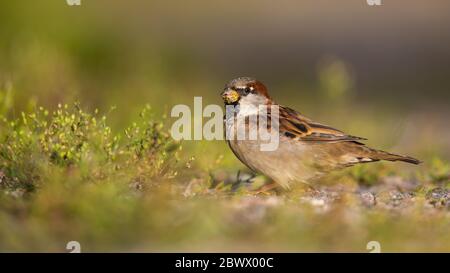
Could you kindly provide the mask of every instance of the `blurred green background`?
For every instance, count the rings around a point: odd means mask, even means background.
[[[281,1],[275,4],[271,1],[244,1],[240,3],[195,0],[184,3],[177,1],[82,1],[81,6],[70,6],[64,1],[49,0],[29,3],[21,1],[3,1],[0,10],[0,85],[2,89],[13,89],[17,112],[31,103],[52,107],[58,103],[77,100],[92,108],[108,109],[113,105],[117,107],[112,120],[120,128],[148,102],[159,113],[168,112],[175,103],[192,104],[193,96],[203,96],[205,103],[221,104],[219,93],[225,83],[236,76],[253,76],[264,82],[279,103],[288,105],[315,119],[368,138],[375,144],[380,144],[389,148],[400,144],[400,152],[438,152],[448,156],[450,136],[447,124],[450,83],[450,4],[446,1],[385,1],[381,7],[369,7],[364,0],[355,0],[336,3],[329,1]],[[368,128],[366,118],[373,119],[376,123]]]
[[[0,11],[0,113],[11,119],[19,118],[22,111],[29,111],[40,105],[53,110],[59,105],[79,101],[84,108],[92,112],[98,108],[103,113],[115,108],[107,118],[114,132],[120,132],[131,124],[145,105],[149,104],[157,117],[170,114],[171,107],[177,104],[193,105],[193,96],[202,96],[204,103],[222,104],[219,94],[226,82],[238,76],[253,76],[267,85],[273,98],[278,102],[298,110],[307,116],[355,135],[367,137],[371,146],[417,157],[426,162],[420,168],[398,167],[408,173],[426,170],[428,161],[440,159],[446,162],[450,157],[450,129],[448,119],[450,111],[450,3],[445,0],[422,1],[408,0],[384,0],[382,6],[368,6],[365,0],[333,1],[321,0],[289,1],[250,0],[246,1],[202,0],[180,1],[141,1],[81,0],[81,6],[70,6],[63,0],[17,1],[1,1]],[[243,168],[223,141],[201,142],[185,141],[181,157],[195,160],[195,167],[207,173],[214,169],[234,172]],[[40,222],[48,217],[23,209],[36,217],[25,225],[31,229],[15,231],[14,240],[0,246],[4,250],[60,250],[60,240],[69,239],[63,231],[56,243],[49,237],[53,229]],[[130,223],[140,223],[131,221],[121,226],[113,221],[114,233],[102,232],[99,228],[94,235],[80,227],[71,233],[92,240],[91,250],[158,250],[158,246],[136,246],[139,236],[131,240],[126,236],[116,241],[104,234],[122,234]],[[345,241],[335,241],[320,237],[315,244],[302,237],[305,248],[298,248],[288,245],[293,231],[285,230],[282,241],[270,241],[264,250],[345,250]],[[168,250],[190,249],[189,245],[179,249],[177,238],[166,239],[162,234],[161,249]],[[213,207],[207,217],[198,216],[214,229],[220,224],[211,215],[216,214]],[[9,211],[3,222],[13,228],[19,224]],[[202,176],[190,173],[178,178],[185,182]],[[254,245],[238,249],[257,250],[260,240],[254,237]],[[393,245],[393,250],[407,250],[407,246]],[[106,200],[115,195],[113,190],[102,196]],[[406,220],[399,223],[398,230],[409,224]],[[397,236],[395,232],[385,233],[388,238]],[[212,245],[194,249],[217,249]],[[23,237],[32,238],[33,244],[28,244]],[[222,249],[233,250],[232,245],[224,245]],[[212,233],[210,238],[219,238],[219,233]],[[428,249],[448,249],[446,245]],[[150,228],[162,231],[164,225]],[[6,227],[2,236],[9,237]],[[106,216],[109,208],[103,208]]]

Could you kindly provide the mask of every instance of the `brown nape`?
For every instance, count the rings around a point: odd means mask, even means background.
[[[250,82],[250,86],[254,88],[254,90],[262,95],[271,101],[272,101],[272,99],[268,93],[268,91],[264,84],[257,80],[251,83]]]

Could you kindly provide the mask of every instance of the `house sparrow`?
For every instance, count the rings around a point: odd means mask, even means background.
[[[348,135],[341,131],[320,123],[315,122],[303,116],[298,112],[290,108],[276,104],[269,95],[266,87],[260,82],[252,78],[240,77],[229,82],[225,87],[221,95],[226,106],[231,105],[236,107],[236,113],[234,117],[226,117],[224,121],[226,129],[231,131],[231,137],[227,138],[227,142],[233,152],[241,162],[255,172],[263,174],[271,179],[276,183],[287,190],[293,183],[302,182],[307,184],[311,181],[324,175],[331,171],[361,163],[375,162],[380,160],[395,161],[402,161],[414,164],[420,164],[419,160],[411,157],[398,155],[375,149],[366,146],[361,142],[364,138]],[[273,106],[278,106],[278,114],[266,110],[268,125],[272,122],[278,122],[279,138],[278,148],[272,151],[262,151],[258,145],[261,141],[248,139],[240,140],[236,137],[236,132],[231,128],[232,120],[244,119],[248,130],[256,129],[258,125],[257,119],[251,119],[250,116],[261,114],[261,110],[249,111],[242,109],[262,109],[261,105],[268,107]]]

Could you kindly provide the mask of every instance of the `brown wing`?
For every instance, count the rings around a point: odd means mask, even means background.
[[[338,163],[344,166],[350,166],[359,163],[364,163],[382,160],[395,161],[402,161],[414,164],[419,164],[421,161],[411,157],[407,156],[398,155],[375,149],[366,146],[359,140],[366,140],[364,138],[348,135],[341,131],[319,123],[314,122],[292,109],[280,106],[279,110],[280,120],[280,133],[288,137],[305,141],[325,143],[331,143],[340,142],[339,145],[328,146],[329,149],[334,149],[333,153],[336,154],[347,155]]]
[[[367,140],[364,138],[348,135],[341,131],[328,126],[313,121],[303,116],[296,111],[287,107],[280,106],[279,111],[280,129],[280,133],[288,137],[299,139],[303,141],[320,142],[333,142],[352,141]]]

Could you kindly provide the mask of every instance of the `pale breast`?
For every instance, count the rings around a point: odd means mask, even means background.
[[[231,127],[230,123],[226,123],[226,129],[229,130],[232,139],[227,140],[230,147],[236,156],[248,167],[254,171],[265,175],[272,179],[283,187],[288,188],[293,182],[301,182],[305,183],[312,178],[323,174],[315,165],[314,147],[310,145],[289,138],[282,135],[279,136],[278,148],[273,151],[265,151],[261,150],[261,145],[265,142],[261,140],[251,140],[247,139],[243,140],[237,140],[236,129]],[[249,121],[247,130],[255,130],[255,124]]]

